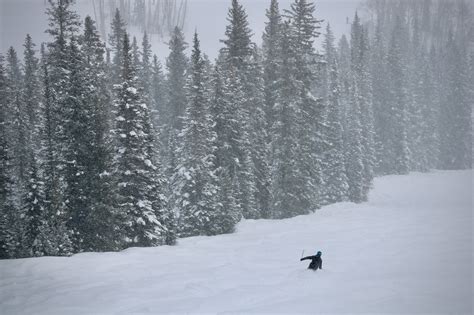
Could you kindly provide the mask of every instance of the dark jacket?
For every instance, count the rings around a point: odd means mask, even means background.
[[[300,259],[300,261],[307,260],[311,260],[311,262],[309,266],[308,265],[308,269],[314,269],[312,270],[322,269],[322,263],[321,254],[319,253],[316,255],[312,256],[308,256]]]

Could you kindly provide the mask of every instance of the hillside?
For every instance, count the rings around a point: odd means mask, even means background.
[[[117,253],[82,253],[69,258],[49,257],[0,261],[0,309],[2,314],[61,314],[198,313],[414,313],[472,313],[472,171],[446,171],[426,174],[414,173],[407,176],[388,176],[376,179],[369,202],[364,204],[341,203],[325,207],[313,214],[280,221],[261,220],[240,222],[236,234],[208,237],[195,237],[179,240],[177,247],[133,248]],[[308,262],[299,262],[303,250],[307,256],[320,249],[323,254],[323,270],[315,272],[306,269]]]

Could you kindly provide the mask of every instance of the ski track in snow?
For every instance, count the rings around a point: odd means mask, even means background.
[[[237,233],[212,237],[193,237],[179,240],[178,247],[131,248],[118,253],[84,253],[69,257],[47,257],[0,261],[0,314],[101,314],[178,313],[440,313],[471,314],[472,308],[472,171],[438,171],[429,174],[413,173],[407,176],[388,176],[377,178],[367,204],[341,203],[327,206],[313,214],[284,220],[247,220],[239,223]],[[319,250],[323,252],[323,269],[315,272],[306,269],[309,261],[299,262],[303,248],[307,256]]]

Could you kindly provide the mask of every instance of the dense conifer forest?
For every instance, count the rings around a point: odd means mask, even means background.
[[[336,39],[328,22],[318,15],[318,4],[308,0],[294,0],[289,10],[280,10],[278,0],[269,0],[262,46],[254,44],[245,9],[237,0],[229,0],[228,25],[222,32],[222,47],[216,60],[209,60],[200,44],[198,28],[193,38],[185,38],[179,25],[173,28],[169,42],[169,55],[164,64],[153,54],[147,32],[140,38],[131,37],[120,11],[115,11],[110,34],[104,39],[91,17],[81,18],[75,11],[73,0],[49,0],[48,16],[50,41],[39,44],[26,34],[23,51],[17,52],[13,47],[0,55],[0,258],[18,258],[49,255],[65,256],[86,251],[118,251],[126,248],[175,244],[178,237],[232,233],[240,219],[281,219],[310,213],[325,205],[343,201],[366,202],[375,176],[434,170],[468,169],[472,167],[472,110],[474,95],[474,23],[473,4],[466,0],[445,1],[367,0],[365,15],[354,12],[350,35]]]

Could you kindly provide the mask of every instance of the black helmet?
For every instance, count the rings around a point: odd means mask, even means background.
[[[323,252],[319,251],[318,250],[317,255],[321,256],[319,255],[322,255],[322,253]]]

